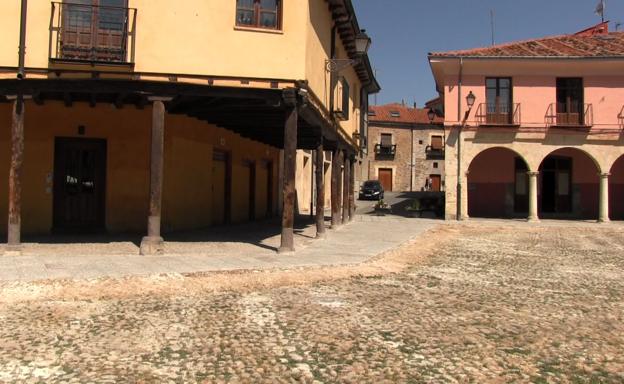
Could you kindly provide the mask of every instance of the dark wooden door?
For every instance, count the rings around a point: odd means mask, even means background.
[[[106,141],[97,139],[56,138],[55,143],[53,222],[55,230],[76,232],[104,230],[105,224],[106,159]]]
[[[431,185],[431,191],[436,192],[440,192],[441,190],[441,175],[430,175]]]
[[[378,179],[382,185],[384,189],[385,192],[391,192],[392,190],[392,175],[393,172],[392,169],[386,169],[382,168],[378,170]]]
[[[231,190],[231,165],[229,153],[222,151],[215,150],[213,154],[212,175],[212,221],[213,225],[218,225],[225,224],[230,222]]]
[[[126,60],[126,51],[128,20],[127,0],[72,0],[64,2],[61,47],[62,58],[98,61],[112,61],[121,62]]]

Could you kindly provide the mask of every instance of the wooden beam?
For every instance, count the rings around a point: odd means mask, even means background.
[[[24,116],[25,112],[23,96],[19,95],[13,103],[11,135],[11,156],[9,174],[9,195],[8,218],[8,230],[7,253],[12,254],[19,254],[21,250],[21,176],[23,160],[24,142]]]
[[[295,187],[296,165],[297,133],[297,124],[298,116],[296,104],[286,110],[286,119],[284,131],[284,169],[283,192],[282,228],[281,241],[281,245],[278,252],[294,252],[294,214],[296,195]]]
[[[325,194],[324,171],[324,151],[322,137],[316,149],[316,153],[315,158],[316,162],[315,166],[316,188],[316,227],[317,231],[316,238],[324,238],[326,233],[325,230]]]
[[[349,222],[350,198],[351,180],[350,176],[351,164],[351,159],[345,151],[344,156],[343,186],[343,196],[342,223],[345,224]]]
[[[155,255],[164,253],[164,241],[161,235],[162,190],[163,186],[164,142],[164,131],[165,109],[163,101],[157,100],[153,102],[151,138],[150,173],[150,192],[149,211],[147,236],[142,239],[140,250],[141,255]]]

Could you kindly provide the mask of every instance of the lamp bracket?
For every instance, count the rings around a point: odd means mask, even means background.
[[[338,73],[344,70],[349,67],[356,65],[360,62],[360,59],[329,59],[325,61],[326,71],[330,73]]]

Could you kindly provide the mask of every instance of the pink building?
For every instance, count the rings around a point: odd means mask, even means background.
[[[438,89],[444,105],[446,140],[446,219],[473,217],[516,217],[536,220],[543,218],[594,219],[601,221],[624,220],[624,33],[608,33],[608,24],[604,23],[578,33],[469,50],[429,54],[429,58]]]

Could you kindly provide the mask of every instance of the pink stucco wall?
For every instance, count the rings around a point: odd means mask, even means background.
[[[624,106],[624,78],[619,74],[612,75],[597,73],[599,71],[581,67],[575,72],[572,66],[566,72],[549,74],[551,70],[542,69],[543,74],[537,74],[525,73],[529,70],[513,64],[494,65],[490,64],[491,68],[466,62],[464,70],[460,100],[461,108],[460,120],[458,120],[458,92],[459,75],[454,73],[444,75],[445,87],[445,110],[447,123],[456,123],[462,119],[466,110],[465,98],[470,91],[477,97],[475,106],[468,120],[468,125],[474,125],[476,120],[474,115],[479,104],[486,102],[485,81],[486,77],[512,77],[513,103],[519,103],[521,110],[521,125],[527,127],[545,127],[545,118],[549,105],[556,102],[556,77],[583,77],[584,91],[584,103],[593,105],[594,129],[610,127],[619,128],[618,116]]]

